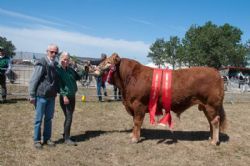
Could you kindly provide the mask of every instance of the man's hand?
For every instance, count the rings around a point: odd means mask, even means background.
[[[35,98],[30,98],[29,100],[31,104],[35,105]]]

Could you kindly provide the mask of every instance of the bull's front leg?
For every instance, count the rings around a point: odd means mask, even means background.
[[[140,139],[141,129],[142,124],[145,116],[145,113],[140,112],[140,113],[134,115],[133,118],[134,126],[132,132],[132,137],[131,142],[134,143],[138,143]]]
[[[131,108],[132,108],[134,113],[133,117],[134,127],[133,125],[132,136],[132,140],[131,138],[132,143],[137,143],[140,139],[141,128],[145,115],[147,108],[147,106],[142,104],[140,101],[136,100],[137,101],[134,101]]]

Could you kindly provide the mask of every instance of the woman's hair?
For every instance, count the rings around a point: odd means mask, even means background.
[[[64,51],[60,54],[59,62],[60,66],[62,61],[65,57],[69,57],[70,59],[70,54],[68,52]]]

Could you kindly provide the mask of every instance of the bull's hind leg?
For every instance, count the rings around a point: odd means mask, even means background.
[[[220,121],[220,117],[218,114],[211,122],[213,130],[212,137],[212,139],[211,144],[215,145],[219,145],[220,141],[219,140],[219,133]]]
[[[199,104],[198,107],[199,110],[204,112],[205,115],[208,120],[210,129],[210,138],[212,138],[213,130],[213,128],[210,120],[209,119],[206,109],[205,105],[201,104]]]
[[[219,143],[219,132],[220,122],[220,118],[218,114],[217,113],[217,108],[214,107],[210,105],[205,105],[204,110],[203,110],[208,120],[210,127],[210,135],[212,139],[211,142],[211,144],[216,145],[220,144]]]

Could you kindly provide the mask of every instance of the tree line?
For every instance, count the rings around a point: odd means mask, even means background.
[[[250,39],[244,44],[241,43],[241,36],[243,33],[240,29],[229,24],[225,24],[221,26],[218,26],[209,21],[202,26],[192,25],[186,33],[184,38],[182,39],[176,36],[171,36],[169,40],[164,40],[164,38],[159,38],[150,46],[150,50],[148,56],[156,65],[161,66],[167,63],[172,65],[174,70],[177,66],[184,66],[188,67],[195,66],[208,66],[213,67],[218,69],[225,66],[246,67],[246,54],[250,52]]]

